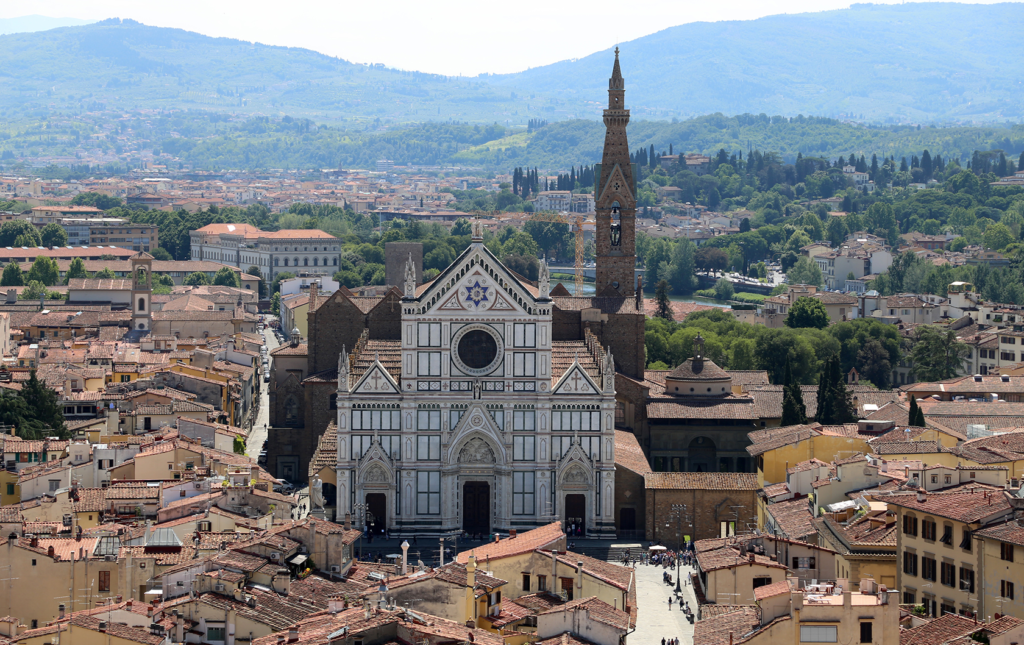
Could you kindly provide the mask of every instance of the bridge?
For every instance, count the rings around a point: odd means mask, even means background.
[[[576,272],[576,268],[572,266],[549,266],[550,273],[573,274],[574,276]],[[582,274],[584,278],[588,278],[592,280],[596,280],[596,267],[582,267]],[[644,275],[645,269],[639,267],[634,269],[635,277]]]

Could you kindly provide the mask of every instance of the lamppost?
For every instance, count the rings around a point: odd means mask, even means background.
[[[678,521],[677,546],[677,551],[676,562],[677,566],[676,587],[676,592],[679,593],[682,591],[680,578],[682,545],[683,541],[682,536],[682,525],[684,517],[686,517],[686,510],[687,508],[685,504],[673,504],[671,507],[672,513]]]
[[[359,526],[360,534],[357,559],[361,560],[362,553],[361,548],[362,537],[366,524],[364,524],[364,518],[368,511],[368,505],[364,503],[357,503],[353,505],[353,510]]]

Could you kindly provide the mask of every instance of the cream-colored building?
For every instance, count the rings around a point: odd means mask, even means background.
[[[898,560],[897,587],[902,594],[901,603],[923,605],[928,615],[939,616],[948,613],[957,613],[967,616],[983,616],[986,587],[992,584],[992,579],[983,581],[981,577],[983,562],[981,545],[974,534],[988,524],[1010,515],[1012,508],[1003,490],[981,485],[968,485],[946,492],[898,492],[887,497],[886,501],[897,517],[897,552]]]

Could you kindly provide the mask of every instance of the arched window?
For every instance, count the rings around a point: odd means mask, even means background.
[[[289,262],[288,258],[285,258],[284,261],[284,266],[289,266]]]
[[[293,265],[295,266],[299,266],[299,260],[296,256],[296,258],[293,258]]]
[[[328,266],[329,262],[328,263],[328,258],[325,257],[324,259],[323,266]]]
[[[293,395],[288,397],[285,404],[285,425],[290,426],[297,426],[299,422],[298,413],[298,402],[295,396]]]
[[[314,258],[313,261],[313,266],[318,266],[318,258]]]
[[[138,309],[140,312],[146,310],[146,306],[145,299],[140,297],[138,301]]]
[[[309,260],[308,258],[304,258],[304,266],[309,266]]]
[[[333,264],[334,266],[338,266],[338,258],[334,258],[333,260]]]
[[[279,258],[275,258],[274,261],[274,266],[279,266]]]

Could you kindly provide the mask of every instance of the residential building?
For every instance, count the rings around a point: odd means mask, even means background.
[[[274,232],[265,232],[247,224],[211,224],[191,232],[191,260],[205,260],[218,262],[244,270],[251,266],[257,266],[266,280],[271,281],[282,271],[294,272],[299,270],[316,271],[318,267],[324,267],[326,272],[335,272],[340,258],[340,240],[320,230],[282,230]]]

